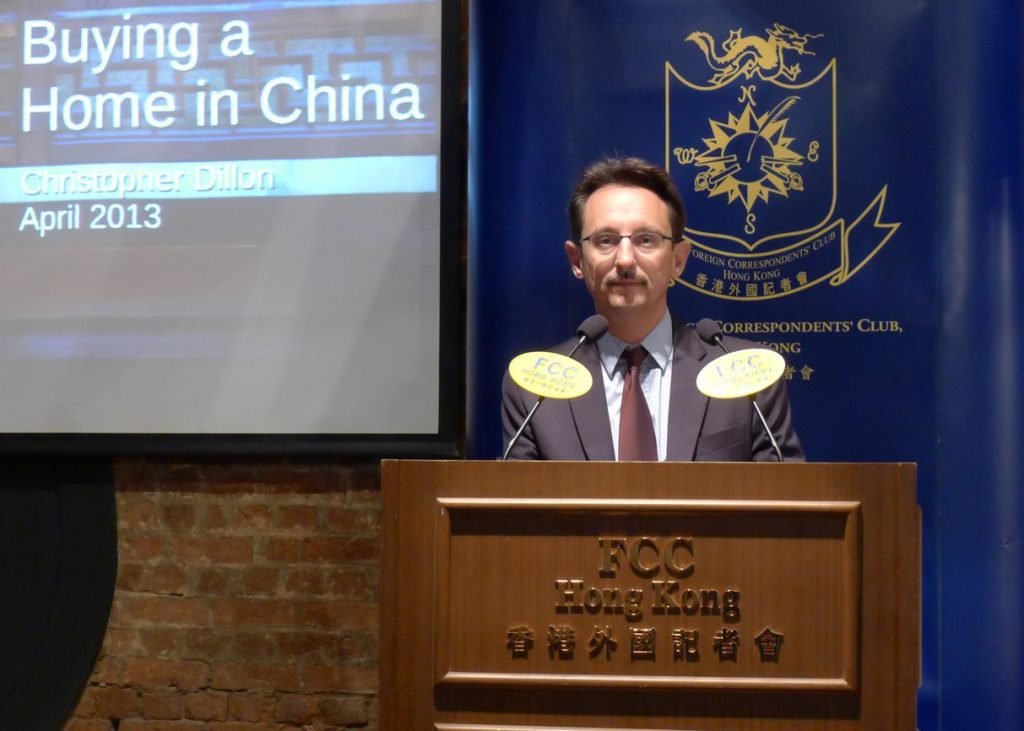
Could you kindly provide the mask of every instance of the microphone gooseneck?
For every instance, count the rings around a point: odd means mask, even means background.
[[[596,314],[589,317],[581,323],[577,329],[578,340],[566,357],[571,357],[585,343],[591,343],[601,338],[608,331],[608,322],[604,316]],[[509,442],[502,456],[501,461],[506,461],[510,453],[540,405],[544,400],[544,396],[538,396],[538,399],[527,415],[519,428]]]

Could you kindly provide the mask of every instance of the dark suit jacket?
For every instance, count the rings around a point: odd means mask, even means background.
[[[704,343],[692,328],[673,321],[674,345],[669,412],[667,461],[773,461],[777,459],[749,398],[711,399],[700,393],[695,384],[697,374],[705,364],[721,353],[719,348]],[[547,399],[540,407],[510,455],[509,459],[574,460],[614,460],[615,456],[597,346],[590,344],[581,347],[573,357],[588,368],[595,381],[588,394],[572,400]],[[757,395],[757,400],[786,460],[803,461],[804,453],[792,424],[784,378]],[[502,415],[506,446],[538,398],[518,387],[506,373],[503,388]],[[753,343],[728,337],[724,340],[729,350],[754,347]],[[575,338],[556,346],[553,351],[565,354],[576,344]]]

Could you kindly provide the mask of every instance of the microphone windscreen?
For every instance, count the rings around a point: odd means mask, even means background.
[[[608,331],[608,322],[604,316],[596,314],[589,317],[580,324],[577,330],[577,336],[585,338],[587,343],[591,343],[601,338]]]
[[[702,318],[696,325],[696,330],[699,337],[704,341],[710,344],[715,344],[722,336],[721,328],[715,321],[708,318]]]

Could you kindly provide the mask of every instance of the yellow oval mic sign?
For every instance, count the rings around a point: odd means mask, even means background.
[[[514,382],[525,390],[541,397],[559,399],[569,399],[578,397],[588,392],[592,385],[593,379],[587,368],[577,361],[564,355],[551,352],[536,351],[521,354],[510,361],[509,372]]]
[[[704,366],[697,376],[696,383],[699,390],[704,394],[713,398],[735,398],[754,394],[775,383],[785,371],[785,362],[782,356],[772,350],[763,348],[751,348],[724,354]]]

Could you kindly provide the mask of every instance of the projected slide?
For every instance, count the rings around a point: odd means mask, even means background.
[[[441,3],[417,0],[200,2],[179,3],[27,0],[4,4],[0,19],[0,376],[6,396],[0,412],[0,432],[98,434],[432,434],[438,430],[439,370]]]

